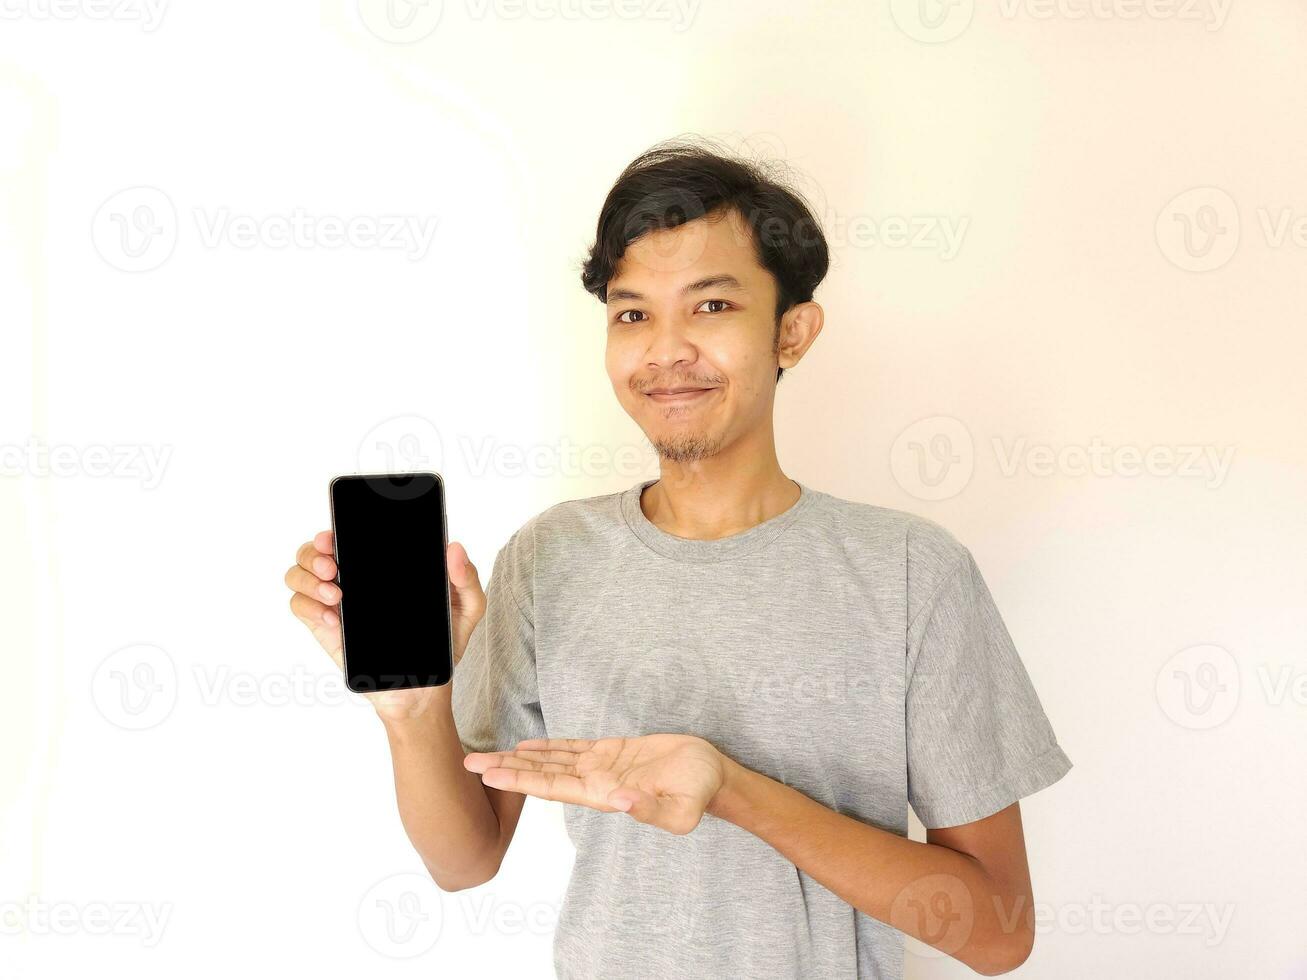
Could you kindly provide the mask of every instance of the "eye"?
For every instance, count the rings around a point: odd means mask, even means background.
[[[625,310],[616,317],[616,322],[627,323],[641,322],[640,321],[636,321],[622,319],[629,313],[633,313],[640,314],[643,318],[644,314],[643,311],[637,310]]]
[[[719,299],[711,299],[705,301],[701,305],[714,303],[723,304],[723,306],[727,306],[731,305],[727,301]],[[718,313],[716,312],[723,312],[726,310],[722,309],[723,310],[711,310],[706,312]]]

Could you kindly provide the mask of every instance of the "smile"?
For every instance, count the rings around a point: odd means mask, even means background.
[[[650,392],[646,396],[655,401],[664,404],[687,404],[699,401],[718,389],[708,389],[698,389],[672,393]]]

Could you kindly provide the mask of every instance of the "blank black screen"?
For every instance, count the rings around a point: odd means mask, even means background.
[[[347,687],[355,691],[394,690],[445,684],[452,674],[446,566],[443,483],[434,472],[402,475],[339,477],[332,481],[330,492],[338,574],[336,580],[342,591],[340,608]]]

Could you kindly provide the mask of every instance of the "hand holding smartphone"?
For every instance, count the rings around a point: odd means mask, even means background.
[[[344,674],[349,690],[362,693],[440,686],[449,682],[453,673],[453,639],[449,581],[446,562],[447,528],[443,479],[435,472],[336,476],[329,487],[337,582],[341,591],[339,608]]]

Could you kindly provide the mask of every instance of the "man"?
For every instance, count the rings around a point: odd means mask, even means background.
[[[372,696],[387,727],[403,824],[437,883],[448,891],[482,884],[497,874],[527,795],[561,801],[576,857],[555,936],[555,970],[563,978],[902,977],[904,931],[988,975],[1009,971],[1024,962],[1033,945],[1033,901],[1017,800],[1056,781],[1070,769],[971,553],[942,526],[907,512],[843,500],[786,477],[776,458],[772,420],[777,385],[822,331],[823,312],[811,296],[828,269],[826,244],[804,201],[755,167],[687,141],[672,141],[643,154],[623,172],[605,201],[581,280],[607,309],[606,367],[616,396],[658,452],[661,476],[619,492],[556,504],[520,527],[498,553],[486,593],[460,545],[448,547],[459,658],[453,682],[435,691]],[[293,608],[340,663],[330,533],[322,532],[287,575]],[[906,839],[909,804],[927,828],[927,843]]]

